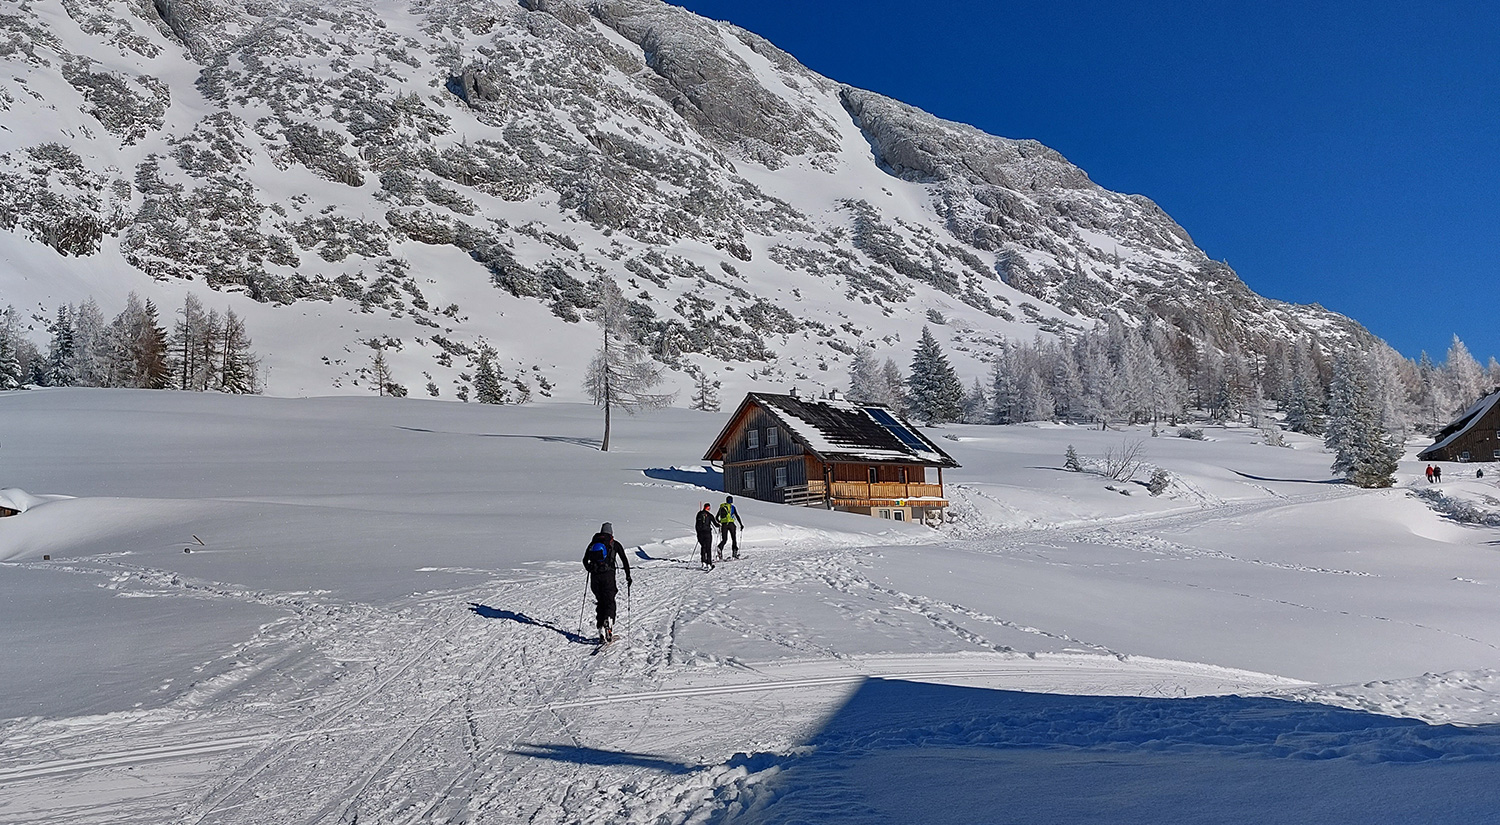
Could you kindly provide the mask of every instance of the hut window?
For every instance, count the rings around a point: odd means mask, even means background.
[[[743,489],[746,491],[752,492],[756,490],[756,479],[754,471],[747,471],[743,473]]]
[[[905,521],[905,514],[904,510],[898,510],[892,510],[892,515],[895,521]]]
[[[753,429],[747,431],[747,448],[751,450],[755,450],[759,448],[759,430]]]
[[[777,447],[779,443],[779,434],[777,429],[773,427],[766,430],[766,443],[767,447]]]
[[[891,511],[887,509],[882,509],[878,511],[879,513],[879,517],[883,519],[891,519]]]
[[[787,486],[787,467],[777,467],[774,471],[774,488],[783,488]]]
[[[1459,457],[1459,462],[1468,462],[1470,459],[1470,451],[1463,451]]]
[[[869,483],[874,484],[878,482],[878,468],[872,466],[868,468],[868,477]]]

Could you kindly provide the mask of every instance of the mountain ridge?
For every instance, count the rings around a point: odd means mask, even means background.
[[[188,289],[231,293],[266,357],[272,394],[363,391],[371,341],[383,345],[399,380],[453,397],[466,388],[480,347],[494,347],[508,379],[538,397],[573,399],[595,335],[577,325],[591,303],[590,278],[612,276],[633,300],[637,336],[669,367],[679,390],[709,374],[733,391],[789,385],[840,387],[859,345],[904,362],[920,328],[933,321],[964,376],[981,376],[999,343],[1086,329],[1103,320],[1167,325],[1201,345],[1252,351],[1310,336],[1330,350],[1377,345],[1375,337],[1343,315],[1259,297],[1147,197],[1109,192],[1041,142],[997,137],[818,75],[760,36],[655,0],[525,0],[521,3],[372,0],[303,3],[280,0],[26,0],[0,20],[0,58],[18,70],[0,84],[0,105],[25,128],[0,132],[0,252],[8,270],[0,300],[33,313],[98,292],[106,304],[135,288],[174,308]]]

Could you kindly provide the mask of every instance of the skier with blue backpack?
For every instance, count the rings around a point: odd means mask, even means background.
[[[617,608],[616,600],[618,589],[616,574],[617,567],[624,567],[627,590],[633,583],[628,559],[621,544],[614,539],[612,524],[606,521],[591,540],[583,558],[583,564],[588,574],[589,585],[596,599],[596,623],[599,633],[599,644],[606,644],[612,641]]]

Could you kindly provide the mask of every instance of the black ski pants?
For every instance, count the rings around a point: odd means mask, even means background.
[[[697,538],[700,546],[701,558],[702,563],[706,565],[713,563],[712,552],[713,535],[711,530],[706,531],[701,531],[697,533]]]
[[[590,586],[596,600],[596,627],[604,627],[607,622],[613,622],[616,616],[617,606],[617,593],[618,589],[614,571],[610,570],[604,573],[595,573],[590,576]]]
[[[726,542],[732,542],[733,557],[738,557],[737,528],[736,524],[732,522],[721,522],[720,527],[720,540],[717,546],[721,558]]]

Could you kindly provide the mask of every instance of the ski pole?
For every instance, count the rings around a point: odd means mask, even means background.
[[[580,611],[579,627],[578,636],[582,637],[583,624],[585,616],[591,571],[586,570],[585,584]]]
[[[631,628],[630,620],[631,614],[631,601],[632,585],[627,581],[627,603],[625,617],[624,636],[628,642],[629,632]]]

